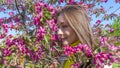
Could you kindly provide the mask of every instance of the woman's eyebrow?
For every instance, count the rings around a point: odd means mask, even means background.
[[[62,25],[64,24],[64,22],[61,22],[56,24],[59,25],[57,26]]]

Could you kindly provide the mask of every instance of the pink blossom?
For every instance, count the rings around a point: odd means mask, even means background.
[[[47,7],[51,14],[52,17],[56,12],[53,6],[47,6]]]
[[[69,2],[70,4],[74,2],[74,0],[69,0]]]
[[[27,48],[25,48],[26,52],[25,52],[27,56],[30,56],[30,50]]]
[[[69,45],[66,45],[64,48],[64,54],[69,57],[71,56],[72,52],[71,53],[72,49]]]
[[[84,3],[82,4],[85,9],[88,9],[88,5]]]
[[[45,4],[41,2],[37,2],[35,5],[35,9],[37,13],[42,12],[44,5]]]
[[[41,58],[43,58],[43,57],[45,53],[46,52],[43,52],[40,46],[38,46],[38,50],[36,51],[27,49],[27,54],[32,60],[33,61],[37,61]]]
[[[14,18],[15,23],[16,22],[20,22],[20,20],[21,20],[19,16],[18,16]]]
[[[80,62],[72,64],[71,63],[70,68],[80,68],[80,67],[82,63],[83,62]]]
[[[118,46],[112,45],[108,45],[108,48],[113,51],[117,51],[120,50],[120,47]]]
[[[44,3],[44,7],[48,7],[48,4]]]
[[[92,56],[92,51],[89,46],[85,44],[85,45],[80,44],[77,46],[73,47],[69,46],[65,46],[64,49],[65,56],[66,54],[69,58],[72,54],[75,54],[79,52],[81,52],[85,53],[88,58]]]
[[[97,20],[95,24],[93,25],[96,27],[100,25],[101,21],[102,20]]]
[[[118,63],[120,60],[120,59],[116,57],[111,53],[107,53],[101,52],[97,54],[96,54],[94,58],[94,62],[96,66],[96,68],[100,68],[101,67],[102,68],[105,64],[110,65],[113,63]],[[109,61],[109,62],[108,63],[108,61]]]
[[[7,0],[7,4],[11,4],[12,2],[12,0]]]
[[[101,2],[105,2],[105,3],[109,0],[98,0]]]
[[[42,40],[43,39],[45,34],[46,34],[45,28],[41,26],[38,28],[37,34],[38,40]]]
[[[53,41],[58,40],[58,39],[57,35],[53,34],[51,36],[51,41]]]
[[[114,32],[114,29],[112,27],[110,30],[110,33]]]
[[[26,50],[25,49],[25,45],[20,45],[18,46],[21,53],[24,54]]]
[[[54,9],[54,7],[52,6],[48,6],[48,10],[53,11]]]
[[[0,39],[3,39],[6,35],[7,34],[0,34]]]
[[[34,22],[35,25],[38,26],[41,24],[40,20],[42,19],[43,13],[41,11],[38,15],[33,18]]]
[[[101,22],[101,20],[97,20],[96,24],[99,25]]]
[[[100,45],[101,47],[106,46],[107,38],[105,37],[100,37]]]
[[[51,17],[52,16],[56,15],[54,14],[57,13],[54,9],[51,13]]]
[[[58,0],[59,3],[62,3],[66,0]]]
[[[0,11],[5,12],[5,8],[0,7]]]
[[[101,13],[105,13],[105,10],[103,6],[101,6],[100,11]]]
[[[105,27],[109,27],[111,25],[107,24],[106,23]]]
[[[90,58],[92,55],[92,51],[88,45],[84,45],[84,49],[86,54],[86,56]]]
[[[3,52],[4,56],[10,56],[11,55],[13,50],[9,48],[3,48]]]
[[[9,12],[9,14],[12,18],[14,16],[14,12]]]
[[[6,64],[7,62],[7,60],[5,59],[3,59],[2,64]]]
[[[34,19],[34,24],[37,25],[40,23],[40,19],[36,17],[34,17],[33,21]]]
[[[10,36],[9,35],[6,39],[6,46],[10,47],[14,44],[13,41],[12,41]]]
[[[89,5],[88,3],[88,8],[91,8],[95,6],[94,4],[90,3]]]
[[[111,65],[113,63],[119,63],[120,62],[120,58],[116,57],[116,56],[112,54],[110,55],[109,56],[110,61],[109,64]]]
[[[119,3],[120,1],[120,0],[115,0],[116,3]]]
[[[97,54],[96,54],[94,58],[94,63],[96,66],[96,68],[102,68],[103,67],[105,62],[109,59],[109,54],[106,54],[102,52],[101,52]]]
[[[55,49],[51,47],[50,50],[52,52],[56,51],[55,50]]]
[[[0,25],[4,22],[5,18],[0,18]]]
[[[8,31],[8,25],[6,24],[2,24],[3,30],[4,28],[4,33],[7,33]]]
[[[57,25],[55,23],[57,22],[53,19],[49,20],[47,20],[47,22],[49,25],[52,31],[55,32],[57,29]]]

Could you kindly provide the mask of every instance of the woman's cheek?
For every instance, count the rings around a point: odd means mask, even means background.
[[[70,36],[70,32],[68,31],[69,30],[65,31],[65,34],[68,36]]]

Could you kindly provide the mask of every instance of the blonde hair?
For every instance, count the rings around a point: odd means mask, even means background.
[[[94,50],[94,45],[95,47],[96,43],[94,39],[92,30],[90,26],[90,22],[89,24],[90,21],[87,15],[87,13],[85,9],[81,6],[75,5],[68,5],[64,7],[60,12],[60,14],[63,14],[65,18],[68,22],[71,27],[75,32],[77,35],[79,39],[80,43],[84,44],[88,44],[91,48],[92,49]]]

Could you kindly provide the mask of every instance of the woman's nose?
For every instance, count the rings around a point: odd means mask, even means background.
[[[62,38],[63,34],[63,31],[60,29],[59,28],[57,33],[60,38]]]

